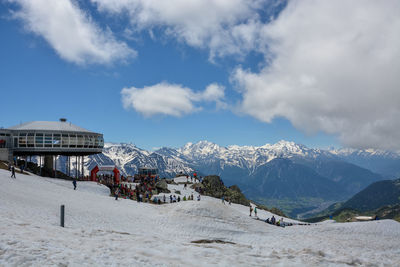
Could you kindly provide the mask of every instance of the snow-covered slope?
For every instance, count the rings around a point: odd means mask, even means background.
[[[374,265],[396,266],[400,261],[400,224],[391,220],[357,223],[324,223],[306,226],[276,227],[254,219],[248,216],[248,207],[237,205],[223,205],[221,200],[205,197],[200,201],[186,201],[178,203],[159,205],[146,204],[123,199],[116,201],[108,196],[104,187],[90,182],[79,182],[76,192],[69,181],[57,180],[29,175],[17,175],[17,179],[11,179],[9,172],[0,169],[0,266],[210,266],[254,266],[277,265],[285,266]],[[65,228],[59,227],[59,211],[61,203],[66,206]],[[207,240],[220,240],[232,243],[191,243],[202,239]],[[272,215],[260,210],[258,215],[263,219]]]

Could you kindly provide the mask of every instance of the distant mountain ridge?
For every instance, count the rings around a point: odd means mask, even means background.
[[[400,179],[394,180],[386,180],[374,182],[361,191],[356,194],[345,202],[336,203],[317,214],[315,214],[313,218],[308,219],[308,221],[314,222],[323,220],[328,218],[328,216],[338,216],[342,214],[349,216],[348,213],[353,215],[357,214],[376,215],[382,218],[387,218],[400,220]]]
[[[365,211],[372,210],[380,208],[384,206],[400,204],[400,179],[395,180],[389,180],[379,181],[374,183],[370,185],[366,188],[358,193],[348,200],[341,206],[344,208],[350,208],[361,211]]]

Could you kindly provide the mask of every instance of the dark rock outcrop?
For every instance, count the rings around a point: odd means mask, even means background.
[[[157,182],[155,186],[159,194],[160,193],[170,193],[170,189],[169,191],[167,183],[165,179],[161,179],[161,180]]]
[[[220,177],[215,175],[205,176],[202,182],[204,194],[205,195],[217,198],[221,198],[224,197],[227,201],[230,200],[234,203],[245,205],[249,205],[250,201],[245,197],[238,186],[234,185],[228,188],[224,184]]]

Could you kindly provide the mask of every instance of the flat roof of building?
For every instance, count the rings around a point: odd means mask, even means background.
[[[80,132],[84,132],[91,133],[91,131],[75,125],[69,122],[63,121],[32,121],[24,123],[8,128],[10,130],[34,130],[38,131],[42,130],[55,131],[59,131]]]

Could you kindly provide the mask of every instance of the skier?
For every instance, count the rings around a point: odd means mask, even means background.
[[[253,209],[250,203],[249,210],[250,208],[250,212],[249,216],[252,216],[252,213]]]
[[[15,178],[16,179],[15,173],[15,169],[14,164],[11,168],[11,172],[12,172],[11,178]]]
[[[76,179],[73,179],[73,183],[72,181],[74,187],[74,191],[75,189],[76,191],[77,183]]]

